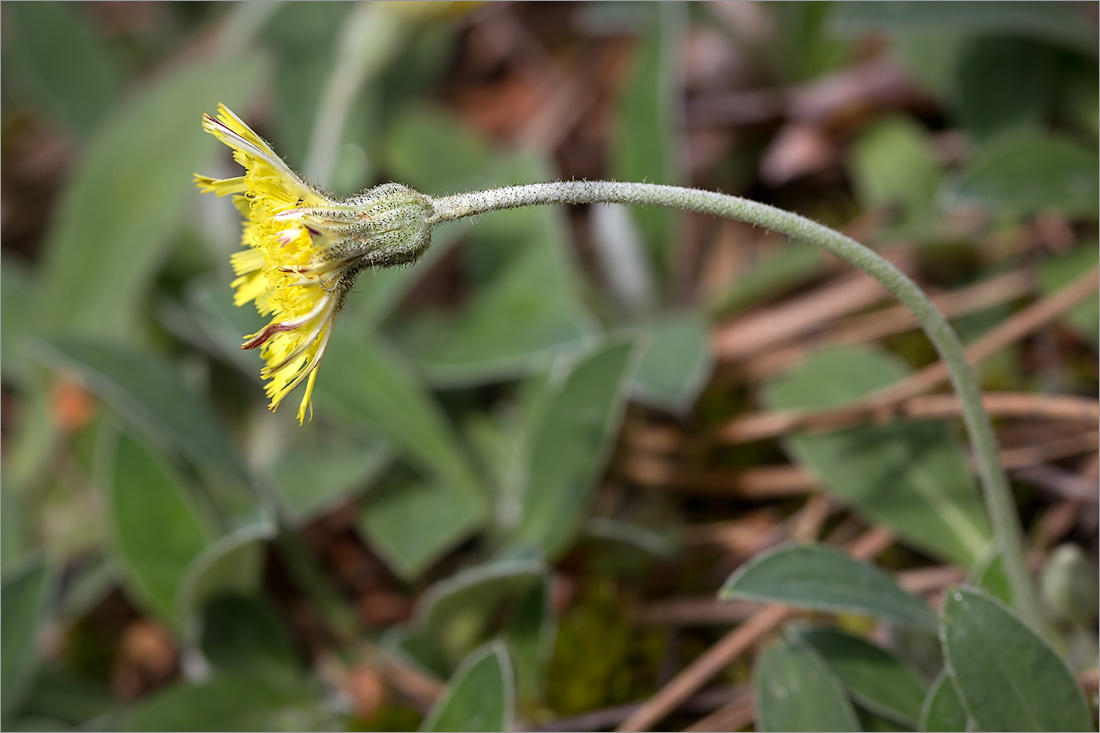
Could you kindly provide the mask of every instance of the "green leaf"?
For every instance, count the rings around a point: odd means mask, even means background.
[[[950,98],[957,84],[958,61],[970,37],[960,34],[949,34],[938,31],[925,30],[916,32],[908,32],[893,39],[890,52],[907,75],[938,98]]]
[[[625,401],[625,386],[630,375],[633,343],[622,338],[613,338],[574,361],[570,369],[550,386],[537,423],[531,427],[529,450],[530,458],[520,524],[512,536],[512,544],[528,544],[541,547],[547,557],[553,559],[564,553],[578,530],[587,511],[587,500],[594,488],[610,442],[620,421]]]
[[[939,731],[948,732],[974,730],[974,728],[964,708],[946,671],[944,671],[936,678],[928,692],[922,707],[919,724],[919,731]]]
[[[179,614],[181,581],[189,565],[214,539],[214,530],[197,510],[179,475],[165,460],[142,442],[123,432],[119,437],[112,467],[106,470],[105,485],[110,487],[109,502],[117,556],[126,573],[126,586],[144,606],[178,630],[183,620]]]
[[[551,591],[548,577],[544,577],[541,582],[532,587],[520,600],[516,609],[505,630],[505,637],[515,668],[518,698],[522,704],[536,704],[539,700],[549,656],[552,652],[557,623],[550,605]]]
[[[1098,69],[1095,61],[1084,57],[1067,54],[1062,54],[1059,59],[1058,88],[1056,94],[1056,108],[1058,118],[1070,123],[1071,129],[1075,128],[1095,139],[1100,133],[1100,90],[1097,85]]]
[[[796,607],[840,613],[857,613],[896,623],[927,628],[936,628],[935,614],[918,598],[902,590],[888,574],[873,565],[854,559],[839,550],[822,545],[806,545],[788,544],[758,555],[740,567],[727,581],[719,593],[720,599],[740,598],[780,603]]]
[[[582,302],[563,212],[546,206],[495,213],[471,229],[465,224],[439,230],[444,243],[460,234],[469,240],[460,253],[472,281],[470,297],[458,313],[430,312],[404,318],[394,333],[405,351],[418,362],[434,385],[461,386],[523,375],[541,367],[558,349],[590,336],[597,328]],[[553,177],[552,167],[544,156],[528,152],[499,152],[464,123],[433,111],[415,107],[397,116],[386,145],[387,167],[400,179],[425,192],[479,189],[511,184],[518,180],[545,180]]]
[[[917,725],[925,695],[925,684],[914,670],[893,654],[861,637],[838,630],[824,627],[801,627],[796,630],[798,638],[813,647],[831,668],[856,702],[874,713],[911,728]]]
[[[33,562],[16,571],[6,573],[0,593],[0,674],[3,682],[0,686],[0,719],[9,720],[26,697],[34,680],[40,660],[36,647],[37,634],[46,614],[53,577],[50,567],[43,562]]]
[[[322,702],[307,686],[273,687],[254,677],[244,678],[219,675],[201,684],[176,683],[142,700],[127,718],[124,730],[133,731],[243,731],[266,730],[311,730],[330,729],[333,724],[321,710]]]
[[[739,32],[752,38],[753,51],[758,63],[766,64],[769,69],[774,69],[773,76],[769,81],[776,86],[786,86],[810,80],[845,65],[854,54],[855,44],[837,39],[827,28],[827,22],[834,8],[832,3],[804,2],[771,3],[763,8],[769,17],[771,32],[758,40],[755,33],[746,29]]]
[[[499,170],[500,160],[489,141],[476,134],[461,120],[427,108],[413,106],[399,114],[390,126],[383,150],[386,156],[385,166],[394,176],[417,190],[432,194],[448,191],[475,190],[503,183],[495,171]]]
[[[968,582],[972,582],[987,593],[1007,604],[1012,605],[1012,589],[1002,561],[1001,551],[994,545],[990,545],[968,571]]]
[[[406,580],[415,579],[450,549],[481,527],[485,519],[485,511],[481,502],[444,484],[412,480],[404,480],[378,486],[367,497],[359,514],[357,525],[362,535],[395,573]]]
[[[234,594],[221,596],[213,600],[206,606],[203,621],[201,648],[207,659],[218,673],[266,681],[274,687],[293,685],[301,680],[304,670],[289,633],[272,604],[262,597]]]
[[[411,322],[403,329],[402,342],[409,354],[421,363],[427,377],[435,384],[448,387],[465,386],[524,375],[544,366],[561,348],[580,342],[594,332],[592,320],[577,298],[575,278],[558,250],[561,242],[560,214],[551,210],[523,212],[524,225],[516,227],[516,241],[524,243],[521,250],[494,279],[477,291],[468,307],[456,318],[429,316]],[[491,235],[492,231],[478,231],[482,238]]]
[[[365,94],[379,74],[393,59],[395,52],[406,45],[412,25],[405,14],[392,12],[385,4],[362,5],[347,14],[333,45],[334,67],[322,89],[302,167],[303,175],[325,186],[333,186],[337,180],[356,186],[364,182],[370,164],[361,148],[352,141],[360,139],[351,128],[368,126],[370,122],[355,113],[363,107],[355,102],[365,97],[374,101],[376,108],[380,101],[376,95]]]
[[[0,260],[0,270],[2,274],[2,287],[0,291],[0,353],[5,354],[0,364],[0,372],[5,383],[26,383],[28,366],[24,350],[24,339],[33,320],[35,305],[34,295],[37,287],[37,278],[21,260],[5,254]]]
[[[651,15],[651,21],[635,52],[632,69],[617,105],[615,131],[611,136],[610,174],[615,180],[638,181],[674,185],[680,183],[681,175],[678,166],[677,136],[675,132],[678,89],[677,63],[678,43],[686,23],[686,8],[676,3],[643,6]],[[678,213],[667,208],[651,207],[629,210],[640,226],[658,272],[670,268]]]
[[[666,316],[645,325],[642,351],[632,387],[639,400],[681,415],[691,408],[708,378],[712,363],[707,322],[699,312],[686,313]]]
[[[757,659],[753,668],[753,696],[756,713],[757,731],[856,731],[860,729],[855,712],[838,679],[815,651],[805,644],[795,641],[781,641],[771,645]]]
[[[521,597],[545,576],[545,566],[540,560],[500,560],[486,565],[471,567],[434,584],[421,598],[414,612],[413,627],[424,630],[452,665],[456,664],[484,639],[490,624],[505,599]]]
[[[291,522],[304,524],[365,490],[391,462],[391,453],[384,444],[351,439],[338,433],[332,433],[317,439],[308,436],[292,441],[280,455],[271,473],[272,486],[287,508]]]
[[[135,340],[150,282],[188,205],[199,195],[191,180],[194,173],[222,147],[200,129],[201,113],[214,109],[218,102],[239,103],[259,85],[262,67],[255,58],[196,64],[163,78],[121,106],[97,130],[67,184],[47,234],[41,300],[41,327],[49,332],[78,333],[85,337]]]
[[[39,358],[57,370],[74,370],[88,389],[144,432],[150,433],[199,464],[212,466],[239,477],[245,473],[224,427],[212,410],[208,401],[195,393],[186,383],[177,368],[159,356],[118,345],[91,341],[68,340],[35,341],[34,352]]]
[[[470,295],[460,312],[433,311],[402,319],[394,334],[408,354],[421,364],[427,377],[438,386],[463,386],[525,375],[544,366],[555,353],[596,333],[596,324],[581,300],[579,283],[569,245],[564,211],[549,206],[499,212],[478,222],[477,228],[460,230],[469,238],[460,251],[472,282]],[[489,187],[519,180],[544,180],[552,177],[552,169],[541,156],[519,153],[496,158]],[[465,136],[460,126],[456,135]]]
[[[862,131],[850,149],[848,167],[861,202],[868,208],[900,207],[905,221],[913,221],[929,211],[941,176],[941,169],[927,135],[921,127],[907,117],[893,116],[881,120]]]
[[[887,424],[860,426],[832,433],[791,436],[783,441],[788,453],[820,479],[826,489],[873,522],[887,524],[903,540],[935,556],[969,566],[988,543],[991,535],[967,458],[948,426],[930,421],[907,423],[902,421]],[[845,348],[814,354],[791,373],[768,385],[764,398],[771,409],[818,409],[846,404],[868,393],[903,380],[910,371],[898,359],[868,348]]]
[[[963,705],[981,730],[1027,731],[1040,730],[1080,731],[1096,730],[1087,703],[1075,678],[1063,659],[1045,641],[998,601],[976,589],[956,587],[947,590],[941,614],[940,635],[949,674]]]
[[[337,330],[331,340],[317,385],[316,396],[321,408],[350,427],[372,431],[382,435],[403,451],[420,466],[484,510],[484,496],[467,457],[461,450],[453,430],[437,404],[417,381],[407,365],[390,349],[377,340],[355,339]]]
[[[5,571],[21,564],[34,549],[31,528],[32,521],[26,497],[18,490],[10,471],[5,470],[0,481],[0,567]],[[28,437],[25,433],[24,440]]]
[[[309,5],[282,3],[259,32],[266,47],[274,51],[274,72],[272,76],[272,122],[276,130],[270,138],[277,142],[277,149],[296,171],[304,162],[309,140],[325,85],[337,62],[334,40],[346,22],[351,6],[340,3]]]
[[[1048,45],[1025,38],[994,36],[969,39],[962,47],[958,58],[952,100],[964,128],[974,140],[981,141],[1010,130],[1037,128],[1043,123],[1053,105],[1056,82],[1056,50]]]
[[[18,66],[17,84],[53,118],[78,136],[83,137],[95,130],[100,122],[115,104],[122,90],[122,77],[119,69],[96,32],[89,8],[61,2],[41,2],[10,6],[11,37]]]
[[[1074,626],[1094,632],[1094,621],[1100,611],[1098,580],[1095,567],[1079,545],[1067,542],[1053,549],[1039,576],[1039,594],[1044,608],[1048,610],[1049,617],[1057,623]]]
[[[439,408],[396,354],[376,340],[356,340],[338,333],[333,336],[317,388],[318,400],[326,411],[351,428],[371,430],[387,438],[428,473],[428,478],[377,489],[371,496],[360,514],[359,530],[400,576],[411,579],[481,525],[487,514],[487,498],[452,429]]]
[[[21,716],[10,724],[10,730],[20,732],[35,733],[39,732],[46,733],[51,733],[65,728],[64,722],[55,717],[47,716],[40,717],[39,716]]]
[[[1039,266],[1039,282],[1044,295],[1051,295],[1097,265],[1100,254],[1096,241],[1087,242],[1070,252],[1045,258]],[[1100,345],[1100,298],[1094,295],[1078,304],[1062,316],[1062,320],[1096,348]]]
[[[474,652],[467,658],[449,683],[443,698],[433,707],[420,730],[426,731],[510,731],[514,715],[514,686],[511,667],[505,647],[499,642],[494,642]]]
[[[901,725],[888,718],[878,715],[863,707],[856,706],[855,710],[859,724],[859,729],[868,733],[906,733],[914,729]]]
[[[259,372],[263,362],[257,354],[240,348],[244,335],[258,332],[265,324],[265,319],[252,307],[236,307],[233,302],[233,291],[228,277],[209,275],[193,279],[185,288],[185,302],[178,312],[179,317],[187,317],[207,336],[207,341],[199,345],[214,355],[237,367],[241,372],[254,380],[258,387],[261,383]],[[174,318],[168,319],[171,326],[176,326]],[[190,329],[183,335],[191,336]]]
[[[452,669],[438,647],[425,629],[397,625],[389,628],[384,634],[382,640],[383,648],[405,660],[428,674],[442,679],[448,677]]]
[[[241,526],[210,544],[189,564],[181,580],[177,603],[181,620],[191,618],[208,599],[227,593],[253,593],[259,590],[262,583],[265,547],[265,541],[273,538],[277,532],[275,525],[264,517],[250,524]]]
[[[846,2],[839,5],[833,16],[833,27],[844,34],[859,34],[877,32],[905,34],[930,31],[946,34],[992,35],[997,34],[1023,35],[1095,56],[1097,52],[1095,32],[1078,12],[1060,5],[1044,2],[934,2],[910,0],[887,3]]]
[[[1011,136],[1000,137],[981,147],[946,191],[948,203],[975,205],[1005,218],[1023,218],[1041,212],[1054,212],[1073,217],[1096,216],[1100,187],[1097,177],[1100,161],[1096,152],[1070,139],[1038,134],[1019,133]]]
[[[121,705],[111,694],[107,686],[76,677],[52,666],[45,666],[39,671],[20,711],[22,717],[46,717],[53,718],[72,726],[85,724],[85,728],[91,728],[87,722],[118,709]],[[100,725],[93,727],[102,728],[107,727]]]

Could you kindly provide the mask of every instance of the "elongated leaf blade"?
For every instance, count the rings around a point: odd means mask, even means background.
[[[819,478],[829,491],[868,519],[886,524],[907,542],[931,554],[969,567],[991,539],[981,499],[965,454],[948,426],[933,422],[895,423],[861,426],[832,433],[792,436],[783,441],[788,453]],[[771,383],[764,392],[770,407],[785,409],[818,409],[846,404],[870,392],[901,381],[910,371],[899,360],[876,349],[843,347],[813,355],[792,372]]]
[[[846,33],[882,32],[904,34],[920,31],[932,31],[945,35],[960,33],[979,35],[1009,34],[1029,36],[1093,55],[1097,54],[1095,33],[1071,9],[1047,2],[948,2],[902,1],[886,3],[845,2],[838,7],[832,21],[835,28]]]
[[[234,594],[227,594],[214,599],[206,606],[203,621],[201,648],[208,661],[220,673],[267,680],[274,686],[300,682],[304,671],[290,635],[272,604],[262,597]]]
[[[222,102],[234,105],[258,86],[262,68],[257,58],[204,62],[182,69],[124,103],[98,127],[61,197],[57,214],[47,235],[39,323],[48,332],[80,333],[84,336],[134,341],[146,291],[185,210],[198,194],[191,180],[194,172],[219,151],[217,143],[200,129],[201,114]]]
[[[482,496],[468,459],[459,448],[455,434],[438,405],[417,380],[409,366],[391,349],[378,340],[353,339],[338,332],[332,337],[316,390],[317,401],[329,412],[343,423],[360,430],[367,430],[384,436],[430,474],[440,477],[456,490],[476,499]]]
[[[899,116],[882,119],[860,133],[849,154],[848,167],[856,189],[863,204],[870,208],[900,207],[909,222],[930,210],[940,180],[941,169],[927,133],[909,118]]]
[[[1071,139],[1034,133],[1020,134],[998,138],[979,149],[959,175],[945,190],[944,195],[949,203],[976,205],[1003,217],[1021,218],[1047,211],[1073,216],[1093,216],[1097,215],[1100,186],[1096,173],[1100,165],[1097,153]]]
[[[888,574],[873,565],[852,558],[841,551],[822,545],[801,545],[789,544],[758,555],[740,568],[728,579],[719,594],[721,598],[741,598],[787,604],[795,607],[842,613],[857,613],[896,623],[933,629],[937,626],[935,614],[918,598],[902,590]]]
[[[769,647],[758,657],[753,670],[753,691],[758,731],[856,731],[860,729],[856,714],[839,681],[827,665],[812,648],[798,641],[781,641]]]
[[[413,323],[404,340],[407,348],[423,365],[426,375],[435,384],[452,387],[483,383],[527,374],[544,367],[561,349],[590,337],[594,329],[591,318],[581,306],[567,263],[554,250],[561,242],[552,236],[562,232],[556,211],[542,211],[544,216],[526,219],[528,231],[516,237],[528,245],[494,279],[475,294],[469,307],[454,320],[429,317]]]
[[[531,433],[528,485],[523,497],[522,520],[511,541],[541,547],[548,558],[555,558],[565,551],[581,524],[611,437],[621,417],[634,346],[629,340],[616,337],[577,360],[563,380],[551,387],[541,411],[541,417]]]
[[[1042,730],[1077,731],[1095,730],[1095,726],[1080,687],[1064,660],[1039,636],[1000,602],[976,589],[958,587],[947,590],[941,614],[941,639],[948,673],[962,704],[981,730],[1027,731]]]
[[[179,597],[181,582],[188,567],[213,540],[215,533],[195,506],[178,473],[147,445],[124,432],[119,437],[112,468],[108,472],[107,481],[115,549],[121,566],[126,570],[126,584],[135,597],[151,611],[178,629],[183,619],[179,613]]]
[[[358,494],[366,491],[373,481],[391,462],[391,451],[383,443],[353,440],[336,433],[331,433],[312,441],[308,438],[292,443],[278,460],[271,473],[272,483],[293,521],[304,524]]]
[[[1074,251],[1044,259],[1040,267],[1039,274],[1040,285],[1044,294],[1049,296],[1079,277],[1097,264],[1100,253],[1097,241],[1086,241]],[[1095,294],[1067,312],[1061,319],[1096,349],[1100,346],[1100,298]]]
[[[821,627],[804,627],[797,630],[798,637],[816,650],[835,673],[855,701],[866,708],[897,723],[913,728],[917,725],[925,695],[925,685],[914,670],[893,654],[861,637],[836,629]]]
[[[694,403],[709,376],[712,360],[708,336],[708,323],[699,313],[688,312],[657,319],[645,325],[638,368],[633,381],[632,390],[640,401],[683,415]]]
[[[501,642],[494,642],[470,655],[453,677],[443,697],[430,712],[421,730],[426,731],[511,731],[514,714],[514,688],[511,666],[506,650]]]
[[[539,701],[549,655],[552,651],[557,627],[557,620],[551,607],[551,589],[549,577],[544,577],[541,582],[532,587],[521,599],[516,610],[505,631],[505,637],[511,657],[515,664],[517,695],[521,704],[532,704]]]
[[[180,582],[176,601],[180,619],[187,619],[198,613],[206,602],[221,595],[233,593],[247,594],[257,592],[261,585],[264,562],[264,543],[276,535],[276,527],[265,518],[248,525],[242,526],[210,543],[188,566]]]
[[[465,493],[445,484],[422,481],[399,481],[378,487],[370,493],[362,505],[357,522],[359,532],[398,576],[410,580],[415,579],[444,554],[482,525],[485,518],[483,506]]]
[[[0,261],[2,272],[2,287],[0,291],[0,351],[5,356],[0,364],[0,373],[6,383],[26,382],[28,378],[28,366],[24,343],[33,322],[33,315],[35,307],[34,296],[37,286],[37,274],[20,259],[4,255]]]
[[[676,3],[645,6],[651,15],[646,32],[637,47],[632,71],[618,105],[616,131],[612,137],[611,174],[617,180],[642,181],[675,185],[680,179],[675,130],[678,76],[675,72],[678,40],[686,19],[686,8]],[[653,207],[632,209],[630,213],[639,224],[655,267],[660,272],[668,272],[678,214],[668,209]]]
[[[90,340],[58,340],[35,342],[35,354],[55,369],[73,369],[89,389],[136,426],[157,436],[160,440],[200,464],[212,466],[239,477],[245,473],[226,430],[206,400],[189,387],[178,370],[161,357],[129,347]]]
[[[478,644],[482,642],[489,624],[506,598],[518,599],[541,580],[545,573],[545,566],[538,560],[520,560],[499,561],[466,569],[433,585],[422,597],[414,613],[414,626],[425,631],[451,664],[456,664]]]
[[[1055,95],[1057,51],[1047,44],[1019,37],[992,36],[967,39],[962,45],[956,69],[955,103],[962,126],[974,140],[983,141],[1014,130],[1039,129],[1050,114]]]
[[[126,718],[124,731],[201,731],[314,730],[332,729],[333,723],[324,713],[320,696],[304,684],[274,686],[260,678],[227,675],[217,675],[199,684],[181,682],[165,687],[140,702]]]
[[[922,706],[918,730],[924,731],[936,731],[948,733],[973,729],[966,712],[962,705],[954,686],[946,672],[942,672],[933,683]]]
[[[43,666],[37,673],[33,685],[20,709],[21,720],[34,719],[54,719],[75,728],[91,720],[110,713],[120,707],[119,701],[113,696],[105,683],[91,681],[53,666]]]
[[[19,80],[27,93],[53,118],[79,137],[91,134],[116,102],[122,90],[121,71],[94,30],[94,23],[87,16],[89,7],[60,2],[40,2],[9,6],[8,11],[13,22],[11,38],[20,69]]]
[[[39,665],[39,656],[35,649],[36,636],[45,615],[52,577],[49,566],[42,562],[33,562],[7,575],[4,579],[0,601],[0,639],[2,646],[0,657],[0,672],[3,682],[0,686],[0,719],[8,720],[28,693]]]
[[[470,296],[456,313],[439,309],[401,319],[394,335],[433,384],[452,388],[522,376],[544,368],[560,350],[591,337],[598,328],[582,301],[575,264],[568,246],[568,233],[564,211],[548,207],[532,207],[501,212],[478,222],[476,229],[461,230],[468,240],[461,252],[472,283]],[[489,171],[478,187],[505,185],[518,180],[544,180],[552,177],[552,168],[542,156],[530,153],[494,154],[483,139],[456,121],[425,112],[406,114],[393,138],[394,160],[412,184],[426,186],[420,190],[464,188],[471,171]],[[478,158],[482,160],[463,172],[458,163]],[[425,150],[438,150],[438,157],[422,159]],[[408,129],[420,130],[424,138],[412,139]],[[454,236],[456,230],[444,230],[444,237]]]

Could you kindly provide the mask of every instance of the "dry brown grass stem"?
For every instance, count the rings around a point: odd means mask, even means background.
[[[862,402],[840,408],[811,413],[798,411],[777,411],[746,414],[731,420],[715,432],[715,439],[722,444],[733,445],[771,438],[792,432],[829,431],[868,423],[883,422],[904,418],[915,419],[955,418],[960,415],[959,401],[953,393],[904,397],[900,401]],[[992,418],[1047,419],[1095,424],[1100,417],[1100,401],[1075,396],[1004,392],[983,394],[983,403]]]
[[[720,708],[713,713],[701,719],[691,726],[687,727],[684,731],[737,731],[752,722],[755,712],[751,690],[746,690],[743,694]]]
[[[658,488],[668,488],[688,495],[734,498],[746,500],[763,500],[802,495],[819,490],[821,485],[812,474],[801,467],[790,465],[763,466],[736,471],[704,471],[685,469],[670,457],[654,455],[634,454],[616,461],[617,474],[640,485]],[[1082,433],[1055,438],[1045,442],[1002,449],[999,453],[999,460],[1006,469],[1016,471],[1095,451],[1100,443],[1100,431],[1090,430]],[[1096,490],[1094,484],[1087,498],[1076,484],[1071,496],[1095,501]],[[1029,474],[1021,472],[1020,479],[1033,480]]]
[[[809,352],[816,348],[859,344],[919,328],[910,311],[900,305],[856,316],[838,323],[818,339],[800,339],[795,343],[752,356],[736,367],[736,371],[754,380],[764,378],[783,371],[805,358]],[[1032,288],[1029,275],[1023,269],[999,275],[965,288],[931,297],[932,301],[946,316],[956,317],[976,312],[1026,295]]]
[[[724,668],[736,657],[742,654],[785,621],[797,614],[796,610],[781,606],[765,606],[730,632],[663,687],[619,726],[617,731],[638,731],[649,730]],[[872,558],[886,549],[892,541],[892,534],[881,528],[873,528],[859,537],[849,545],[848,550],[853,557],[866,560]]]
[[[834,429],[875,419],[879,415],[895,415],[900,405],[948,380],[949,374],[943,362],[936,362],[901,381],[849,405],[817,411],[796,410],[750,414],[737,418],[715,431],[715,439],[726,444],[748,442],[799,430],[820,429]],[[1100,271],[1096,267],[1061,290],[1023,309],[976,341],[965,352],[971,366],[977,365],[996,352],[1022,338],[1059,316],[1096,291],[1100,278]],[[1058,410],[1064,409],[1065,403],[1058,402]],[[1019,405],[1021,400],[1016,399],[1012,404]]]

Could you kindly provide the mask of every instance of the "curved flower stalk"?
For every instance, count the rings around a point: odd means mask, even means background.
[[[300,423],[308,410],[317,368],[331,333],[333,322],[356,276],[364,267],[411,264],[429,247],[432,226],[503,209],[550,204],[618,204],[670,207],[752,223],[814,245],[842,259],[875,278],[909,308],[943,360],[958,394],[989,512],[1017,608],[1037,627],[1046,628],[1028,575],[1021,530],[1005,475],[998,461],[996,442],[978,385],[961,344],[948,322],[913,281],[876,253],[844,235],[796,214],[738,197],[683,187],[611,181],[572,181],[521,185],[432,199],[398,184],[384,184],[341,203],[309,185],[292,172],[267,144],[222,105],[216,119],[204,115],[203,127],[235,150],[234,158],[247,169],[245,176],[224,180],[195,176],[201,189],[223,195],[232,194],[246,220],[242,244],[248,249],[234,255],[238,305],[254,300],[261,313],[274,316],[266,328],[246,339],[244,349],[263,345],[271,409],[306,378],[309,382],[299,412]]]
[[[399,184],[387,184],[340,202],[300,179],[268,144],[222,104],[216,117],[203,115],[203,128],[234,150],[234,160],[246,169],[243,176],[221,180],[196,174],[195,180],[201,191],[231,196],[244,219],[241,250],[232,255],[236,306],[254,302],[259,313],[272,319],[263,329],[246,337],[242,349],[260,348],[266,365],[261,371],[272,411],[303,381],[307,383],[297,416],[301,424],[312,411],[311,399],[316,379],[337,315],[358,274],[367,266],[382,266],[414,262],[430,244],[430,230],[424,222],[432,206],[427,198]]]

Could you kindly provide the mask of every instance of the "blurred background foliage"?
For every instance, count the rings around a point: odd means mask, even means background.
[[[745,560],[791,537],[843,544],[870,526],[898,539],[878,560],[894,574],[937,569],[949,580],[920,587],[928,598],[966,575],[1002,597],[983,510],[955,420],[862,424],[813,436],[778,430],[738,439],[738,418],[841,406],[934,363],[934,352],[878,290],[813,250],[749,227],[666,211],[607,208],[506,211],[437,229],[431,251],[417,267],[363,274],[343,311],[318,381],[315,419],[300,429],[290,412],[267,413],[255,355],[238,347],[262,319],[232,304],[228,255],[239,247],[239,222],[229,202],[198,195],[191,174],[236,175],[228,152],[200,130],[200,114],[226,102],[309,179],[344,196],[391,179],[432,195],[555,178],[642,180],[723,190],[796,210],[872,244],[934,292],[968,344],[992,334],[997,345],[977,359],[984,387],[1023,400],[997,424],[1065,655],[1095,681],[1095,589],[1096,491],[1098,100],[1096,5],[1067,3],[578,3],[574,4],[3,3],[3,239],[2,724],[13,729],[595,729],[615,726],[743,616],[713,594]],[[837,712],[832,724],[896,731],[966,720],[923,643],[868,645],[865,622],[848,618],[848,632],[799,629],[758,660],[757,675],[818,690],[804,709]],[[665,724],[678,727],[744,697],[749,661],[735,661]],[[834,664],[858,644],[900,679],[882,694]],[[762,728],[796,727],[800,708],[757,696]],[[1067,415],[1047,408],[1055,395],[1077,397]]]

